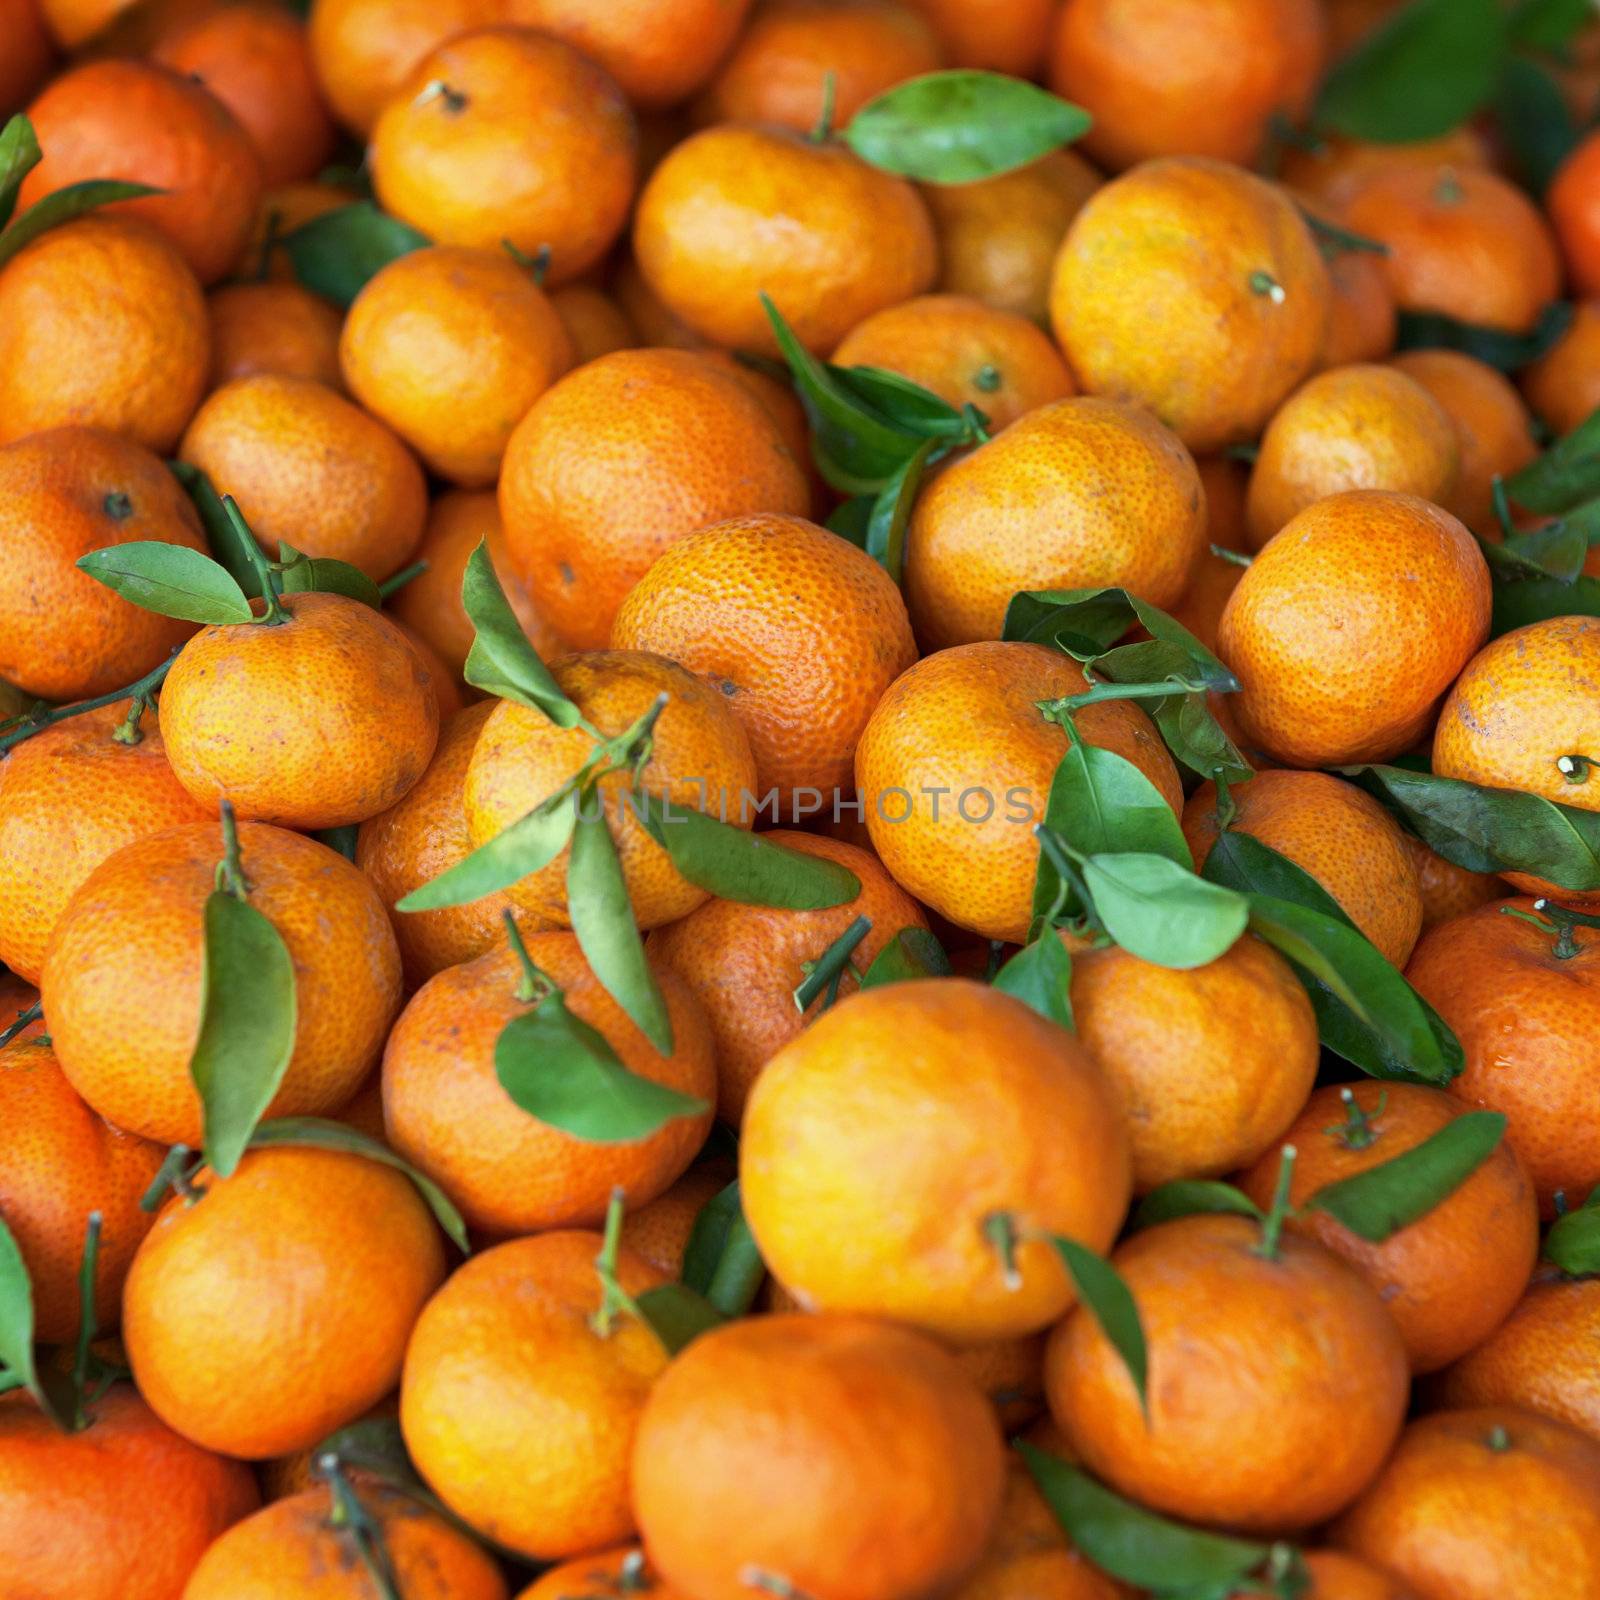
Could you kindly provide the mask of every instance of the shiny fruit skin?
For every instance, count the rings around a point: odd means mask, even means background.
[[[927,928],[921,908],[897,886],[870,852],[843,841],[777,828],[764,837],[789,849],[838,863],[854,873],[863,888],[853,900],[822,910],[787,910],[712,898],[682,919],[654,930],[647,948],[650,955],[680,975],[702,1002],[712,1030],[718,1074],[718,1114],[730,1127],[738,1128],[749,1093],[766,1062],[827,1007],[819,994],[802,1014],[793,996],[807,976],[806,963],[813,963],[863,915],[872,925],[852,951],[838,986],[841,997],[856,991],[859,977],[901,930]]]
[[[539,398],[508,442],[499,488],[508,564],[525,585],[533,604],[570,648],[603,648],[624,598],[673,540],[712,523],[762,513],[801,515],[811,509],[809,482],[768,409],[746,386],[690,351],[640,349],[614,352],[568,375]]]
[[[1437,705],[1489,633],[1491,594],[1488,568],[1470,532],[1449,513],[1412,495],[1355,489],[1316,502],[1297,515],[1261,550],[1233,592],[1219,624],[1218,652],[1242,683],[1232,703],[1247,738],[1285,766],[1322,767],[1388,760],[1413,746],[1432,727]]]
[[[1309,0],[1142,0],[1132,5],[1112,0],[1073,0],[1058,10],[1050,51],[1049,82],[1056,93],[1088,110],[1095,122],[1082,141],[1085,154],[1114,171],[1160,156],[1195,155],[1253,166],[1267,141],[1274,115],[1295,123],[1308,107],[1324,64],[1325,28],[1321,6]]]
[[[597,780],[589,808],[604,805],[636,921],[643,930],[687,914],[709,897],[707,891],[689,882],[644,828],[630,800],[636,783],[679,808],[705,810],[742,829],[754,826],[753,806],[745,802],[755,785],[755,766],[744,731],[720,693],[673,663],[645,652],[601,651],[561,658],[551,666],[554,680],[605,738],[618,737],[648,713],[663,693],[668,699],[654,726],[650,757],[636,775],[618,767]],[[577,773],[594,751],[594,737],[580,727],[558,729],[542,712],[502,700],[484,726],[468,767],[464,799],[472,842],[477,848],[515,823]],[[570,843],[545,866],[506,888],[512,904],[558,927],[570,924],[566,880]]]
[[[1203,967],[1182,971],[1156,966],[1114,945],[1073,953],[1070,998],[1076,1031],[1121,1096],[1132,1149],[1135,1193],[1144,1193],[1172,1180],[1217,1177],[1253,1160],[1282,1137],[1310,1094],[1320,1060],[1316,1023],[1304,987],[1278,953],[1248,936]]]
[[[841,143],[814,144],[791,129],[726,123],[698,133],[674,148],[646,182],[636,212],[632,247],[645,280],[670,310],[712,343],[777,356],[780,348],[758,297],[761,290],[770,296],[802,344],[815,352],[830,351],[865,316],[930,289],[937,275],[937,246],[926,206],[911,184],[866,165]]]
[[[1286,194],[1243,170],[1196,156],[1147,162],[1098,190],[1078,213],[1055,260],[1049,312],[1058,342],[1084,392],[1147,406],[1197,454],[1254,438],[1283,399],[1313,370],[1322,353],[1329,315],[1330,289],[1326,266],[1307,224]],[[1148,305],[1163,305],[1162,338],[1149,338]]]
[[[277,1600],[291,1593],[298,1600],[366,1600],[373,1586],[352,1530],[331,1525],[332,1501],[328,1486],[320,1484],[275,1502],[236,1525],[207,1551],[184,1591],[183,1600]],[[505,1600],[507,1586],[492,1558],[474,1541],[408,1496],[380,1484],[361,1484],[354,1490],[358,1502],[376,1530],[399,1590],[409,1600]]]
[[[550,300],[529,271],[504,251],[435,246],[397,257],[370,279],[349,307],[339,345],[342,375],[356,399],[411,446],[431,471],[469,489],[491,486],[498,477],[507,439],[532,403],[574,363],[571,342]]]
[[[473,1227],[496,1238],[602,1224],[612,1195],[620,1193],[628,1210],[656,1199],[684,1172],[710,1131],[716,1079],[710,1031],[698,1003],[675,973],[656,971],[672,1033],[672,1051],[665,1056],[651,1045],[601,985],[570,932],[527,934],[528,956],[562,991],[567,1009],[605,1038],[630,1072],[702,1102],[703,1112],[675,1117],[642,1139],[596,1143],[545,1124],[518,1106],[497,1079],[496,1043],[507,1025],[530,1010],[516,995],[522,966],[502,940],[482,957],[437,975],[412,998],[391,1033],[383,1058],[384,1121],[390,1144],[443,1187]]]
[[[164,1426],[129,1383],[117,1383],[91,1407],[91,1426],[79,1433],[64,1433],[20,1391],[0,1397],[0,1548],[5,1551],[7,1588],[29,1600],[177,1600],[194,1566],[212,1542],[260,1502],[250,1468],[203,1449]]]
[[[0,540],[4,544],[7,582],[0,594],[0,674],[33,697],[66,700],[104,695],[153,669],[194,632],[194,625],[135,606],[76,567],[91,551],[133,542],[156,541],[203,552],[205,543],[199,520],[182,489],[155,456],[139,445],[96,428],[64,427],[42,431],[0,448]]]
[[[0,271],[0,445],[43,430],[72,425],[107,429],[160,454],[171,451],[204,393],[210,358],[210,336],[201,286],[173,243],[146,223],[104,215],[92,215],[51,229],[18,252]]]
[[[1589,1049],[1600,978],[1600,944],[1587,929],[1577,929],[1573,955],[1558,955],[1553,934],[1502,911],[1502,906],[1531,913],[1531,902],[1524,900],[1487,905],[1436,927],[1421,940],[1406,970],[1408,978],[1459,1037],[1466,1057],[1463,1071],[1447,1085],[1449,1092],[1472,1107],[1504,1112],[1508,1119],[1507,1137],[1532,1177],[1544,1216],[1553,1215],[1558,1191],[1577,1204],[1600,1182],[1600,1133],[1589,1114],[1594,1092],[1594,1059]]]
[[[499,251],[503,239],[531,258],[547,247],[551,258],[546,281],[552,288],[570,281],[601,260],[625,224],[636,181],[637,135],[634,117],[616,84],[603,68],[562,40],[522,27],[487,27],[448,38],[423,59],[379,115],[372,134],[370,160],[374,189],[383,208],[419,229],[437,244]],[[438,83],[451,91],[429,92]]]
[[[230,1455],[257,1460],[309,1447],[376,1404],[398,1380],[408,1337],[425,1301],[446,1275],[444,1241],[411,1178],[385,1164],[348,1152],[280,1146],[247,1152],[230,1178],[202,1171],[198,1199],[177,1194],[168,1200],[135,1258],[125,1289],[123,1335],[136,1383],[154,1410],[187,1438]]]
[[[720,693],[749,736],[760,794],[777,789],[780,820],[798,824],[801,801],[821,807],[850,783],[857,742],[883,692],[917,658],[916,646],[900,592],[881,565],[848,541],[802,518],[764,515],[716,523],[687,534],[667,547],[624,600],[612,628],[612,645],[618,649],[655,652],[694,672]]]
[[[638,1416],[670,1357],[650,1328],[623,1313],[603,1337],[590,1322],[600,1305],[600,1282],[593,1263],[603,1241],[598,1233],[560,1230],[515,1240],[476,1254],[453,1275],[423,1311],[407,1351],[401,1394],[401,1418],[407,1449],[424,1479],[450,1509],[495,1542],[539,1562],[562,1560],[630,1537],[635,1527],[627,1474]],[[624,1250],[616,1265],[624,1292],[636,1296],[667,1281],[664,1275]]]
[[[24,179],[17,201],[23,210],[68,185],[94,179],[126,179],[150,185],[164,192],[114,203],[109,215],[140,217],[164,233],[177,247],[202,284],[213,284],[229,270],[247,236],[263,184],[260,159],[246,131],[217,96],[178,71],[143,60],[91,60],[66,72],[46,88],[28,110],[45,157]]]
[[[337,559],[355,566],[379,583],[406,565],[422,534],[427,508],[426,478],[411,451],[389,427],[322,383],[291,375],[260,373],[228,383],[208,396],[193,417],[179,446],[179,457],[204,470],[218,491],[232,494],[261,546],[274,558],[282,539],[307,556]]]
[[[1421,383],[1394,369],[1369,363],[1333,368],[1313,378],[1286,401],[1267,426],[1251,475],[1248,508],[1251,544],[1258,551],[1301,510],[1333,494],[1356,489],[1404,492],[1442,506],[1451,499],[1461,470],[1458,434],[1443,408]]]
[[[1047,1352],[1046,1381],[1052,1415],[1089,1471],[1153,1509],[1187,1520],[1265,1531],[1304,1527],[1339,1511],[1371,1481],[1400,1431],[1409,1389],[1404,1344],[1374,1291],[1349,1267],[1320,1245],[1288,1233],[1270,1258],[1260,1252],[1261,1226],[1252,1218],[1215,1214],[1189,1216],[1135,1233],[1111,1258],[1138,1304],[1149,1353],[1148,1420],[1125,1367],[1090,1314],[1081,1308],[1053,1332]]]
[[[1437,1413],[1411,1423],[1387,1464],[1331,1531],[1332,1542],[1391,1571],[1422,1600],[1587,1600],[1600,1586],[1600,1444],[1561,1423],[1507,1406]]]
[[[208,809],[228,798],[241,817],[309,830],[358,823],[389,808],[416,783],[433,755],[438,733],[438,702],[421,656],[392,622],[362,603],[339,594],[310,592],[284,597],[287,622],[208,625],[184,648],[167,677],[160,700],[160,725],[173,771],[189,794]]]
[[[1236,812],[1228,826],[1254,836],[1308,873],[1336,900],[1355,925],[1392,963],[1403,965],[1417,942],[1422,920],[1421,892],[1405,837],[1383,806],[1364,792],[1327,774],[1268,769],[1229,791]],[[1209,781],[1193,792],[1183,810],[1183,827],[1197,870],[1202,868],[1218,835],[1217,792]]]
[[[786,1315],[744,1320],[707,1333],[667,1370],[647,1401],[633,1451],[633,1492],[646,1549],[669,1584],[702,1600],[734,1600],[748,1592],[747,1572],[756,1568],[798,1591],[850,1600],[902,1600],[947,1590],[975,1564],[998,1514],[1004,1465],[997,1427],[986,1401],[943,1350],[911,1331],[857,1317]]]
[[[57,925],[40,983],[57,1055],[76,1090],[114,1125],[162,1142],[202,1146],[202,1107],[188,1068],[199,1030],[204,906],[224,851],[217,823],[175,827],[126,845],[91,872]],[[295,1046],[282,1084],[266,1115],[321,1115],[345,1103],[375,1061],[400,1000],[400,962],[384,908],[366,878],[334,851],[313,840],[268,825],[240,824],[241,857],[253,904],[279,930],[295,966],[297,999]],[[127,1018],[136,1011],[140,1026],[130,1030]]]
[[[906,536],[906,589],[916,634],[929,651],[1000,637],[1010,598],[1024,589],[1122,587],[1159,608],[1176,602],[1205,543],[1206,502],[1192,457],[1177,436],[1139,407],[1090,396],[1063,399],[1032,411],[995,438],[941,470],[918,497]]]
[[[15,1240],[32,1285],[35,1336],[44,1343],[67,1343],[76,1337],[80,1320],[79,1272],[90,1213],[98,1212],[102,1219],[94,1293],[97,1325],[104,1331],[119,1321],[122,1285],[138,1244],[155,1220],[138,1205],[164,1159],[161,1147],[112,1127],[86,1105],[67,1082],[47,1042],[23,1036],[0,1050],[0,1120],[9,1130],[0,1158],[0,1213]]]
[[[1008,996],[964,978],[914,980],[861,992],[833,1007],[768,1062],[747,1103],[740,1148],[741,1189],[747,1217],[769,1268],[805,1308],[890,1317],[958,1342],[984,1342],[1033,1332],[1060,1316],[1072,1300],[1072,1285],[1052,1248],[1027,1230],[1061,1232],[1096,1249],[1105,1249],[1121,1224],[1129,1192],[1130,1160],[1114,1091],[1088,1052],[1069,1035]],[[1014,1259],[1021,1281],[1010,1287],[984,1223],[997,1212],[1012,1213],[1024,1236]],[[907,1140],[891,1107],[919,1106],[917,1140]]]
[[[923,905],[982,936],[1021,943],[1029,930],[1038,847],[1030,826],[1043,819],[1052,777],[1068,747],[1066,732],[1040,714],[1037,702],[1083,692],[1082,671],[1065,656],[1035,644],[987,641],[927,655],[893,683],[879,702],[857,748],[856,779],[873,848],[899,884]],[[1142,770],[1176,812],[1183,796],[1176,769],[1147,714],[1130,702],[1106,702],[1081,709],[1075,721],[1084,740],[1114,751]]]
[[[1366,1277],[1400,1327],[1413,1372],[1434,1372],[1483,1341],[1511,1310],[1527,1282],[1538,1251],[1538,1212],[1532,1185],[1511,1145],[1503,1139],[1483,1163],[1437,1206],[1381,1243],[1365,1241],[1326,1212],[1312,1210],[1290,1219],[1289,1228],[1301,1230],[1341,1256]],[[1323,1186],[1356,1175],[1417,1147],[1463,1114],[1463,1107],[1445,1092],[1416,1084],[1362,1082],[1317,1090],[1283,1138],[1297,1150],[1289,1198],[1296,1207]],[[1238,1182],[1261,1207],[1270,1206],[1281,1167],[1278,1153],[1262,1156]],[[1348,1094],[1364,1116],[1367,1132],[1349,1120],[1341,1100]]]

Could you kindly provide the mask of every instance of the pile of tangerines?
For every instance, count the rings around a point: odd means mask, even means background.
[[[1600,297],[1600,19],[1591,0],[38,0],[0,2],[0,1600],[1498,1600],[1600,1598]]]

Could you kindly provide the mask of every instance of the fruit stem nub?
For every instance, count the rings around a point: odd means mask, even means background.
[[[1022,1287],[1022,1277],[1016,1261],[1016,1254],[1022,1235],[1015,1216],[1010,1211],[995,1211],[982,1218],[981,1229],[984,1237],[1000,1259],[1003,1286],[1013,1293]]]

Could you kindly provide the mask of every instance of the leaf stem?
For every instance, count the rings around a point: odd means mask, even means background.
[[[254,619],[258,625],[277,626],[291,619],[280,603],[279,575],[261,548],[231,494],[221,494],[220,503],[257,575],[265,608],[261,617]]]
[[[350,1533],[358,1554],[382,1600],[402,1600],[401,1592],[379,1524],[361,1504],[355,1490],[344,1473],[338,1455],[328,1451],[318,1459],[317,1470],[329,1485],[332,1504],[328,1519],[329,1526]]]
[[[97,1332],[95,1305],[95,1282],[103,1218],[100,1210],[93,1210],[88,1217],[78,1279],[80,1315],[71,1381],[74,1431],[82,1431],[88,1424],[85,1396],[91,1360],[91,1346]]]
[[[621,1314],[630,1315],[640,1322],[646,1321],[637,1303],[621,1286],[617,1276],[617,1262],[623,1216],[624,1194],[620,1185],[612,1190],[605,1221],[602,1248],[594,1261],[601,1286],[601,1303],[590,1319],[592,1329],[601,1338],[609,1338],[615,1317]]]
[[[837,1000],[840,984],[853,952],[871,929],[871,920],[864,915],[857,917],[827,948],[818,959],[804,963],[805,978],[793,992],[796,1008],[803,1014],[818,996],[826,990],[825,1010]]]
[[[171,1147],[152,1181],[140,1199],[140,1210],[147,1213],[157,1210],[169,1189],[189,1201],[197,1200],[205,1190],[191,1181],[202,1163],[195,1159],[193,1150],[182,1142]]]
[[[407,565],[378,585],[379,594],[386,601],[405,586],[428,571],[431,564],[425,560],[418,560]]]
[[[224,848],[224,855],[216,870],[216,887],[243,901],[247,898],[251,885],[242,868],[236,816],[231,802],[225,798],[220,802],[220,817]]]
[[[1235,566],[1247,569],[1253,564],[1254,556],[1214,543],[1209,544],[1209,551],[1215,557]]]
[[[837,75],[832,69],[824,74],[822,90],[822,105],[819,119],[809,136],[812,143],[823,144],[833,136],[837,93]]]
[[[508,942],[522,969],[522,974],[515,991],[515,998],[526,1004],[536,1004],[552,993],[558,992],[558,987],[552,979],[533,963],[512,910],[506,909],[503,913]]]
[[[68,718],[131,698],[148,697],[158,689],[168,673],[179,651],[175,651],[167,659],[130,685],[93,698],[68,705],[23,713],[4,725],[10,730],[0,735],[0,754],[3,754],[45,728]]]
[[[26,1008],[18,1012],[14,1021],[0,1033],[0,1047],[7,1045],[32,1023],[42,1018],[42,1003],[37,1001]]]
[[[1293,1170],[1297,1152],[1293,1145],[1285,1144],[1282,1149],[1277,1183],[1271,1207],[1262,1223],[1261,1238],[1255,1252],[1268,1260],[1277,1258],[1283,1226],[1292,1210],[1289,1199]]]

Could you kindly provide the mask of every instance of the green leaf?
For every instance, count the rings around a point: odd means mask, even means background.
[[[897,585],[902,581],[905,534],[926,465],[937,446],[937,440],[928,439],[921,444],[872,502],[867,522],[865,549],[888,573]]]
[[[576,795],[571,789],[562,789],[446,871],[397,901],[396,910],[409,913],[467,904],[498,891],[543,868],[558,855],[572,837],[576,816]]]
[[[1495,638],[1533,623],[1568,616],[1600,616],[1600,582],[1591,577],[1580,577],[1570,584],[1551,579],[1496,583],[1493,587],[1493,605],[1490,635]]]
[[[1541,1252],[1542,1258],[1553,1263],[1569,1276],[1585,1276],[1600,1272],[1600,1187],[1596,1187],[1582,1206],[1557,1218],[1546,1233]]]
[[[879,496],[867,493],[852,496],[842,500],[827,517],[824,524],[827,528],[865,551],[873,513]]]
[[[299,282],[342,307],[348,307],[369,279],[393,260],[429,245],[429,239],[415,228],[383,212],[370,200],[360,200],[317,216],[285,235],[279,242],[286,251]]]
[[[1439,313],[1403,310],[1398,314],[1396,350],[1439,348],[1461,351],[1504,372],[1513,373],[1541,358],[1557,344],[1569,327],[1575,310],[1569,302],[1555,301],[1545,307],[1533,329],[1524,334],[1466,323]]]
[[[1201,878],[1165,856],[1143,853],[1121,853],[1089,857],[1082,870],[1099,920],[1111,937],[1134,955],[1162,966],[1184,970],[1204,965],[1225,953],[1243,932],[1250,917],[1246,897]]]
[[[624,802],[688,881],[722,899],[792,910],[826,909],[853,901],[861,891],[860,880],[845,867],[824,858],[801,854],[749,831],[735,827],[694,807],[682,806],[645,790],[634,790]]]
[[[894,937],[882,948],[859,980],[858,988],[865,989],[889,983],[949,975],[952,969],[948,958],[936,936],[924,928],[909,926],[897,931]]]
[[[4,1218],[0,1215],[0,1367],[29,1392],[44,1411],[59,1423],[63,1421],[39,1380],[34,1351],[35,1314],[31,1281],[19,1247]]]
[[[687,1245],[680,1277],[686,1286],[704,1296],[719,1313],[730,1318],[744,1315],[749,1309],[765,1275],[765,1267],[743,1212],[739,1184],[736,1179],[705,1203],[697,1216]]]
[[[249,622],[253,618],[249,600],[233,577],[216,561],[196,550],[162,541],[134,541],[89,552],[78,560],[77,567],[133,604],[160,614],[194,622],[217,625]]]
[[[1052,1241],[1071,1278],[1082,1306],[1090,1313],[1123,1362],[1143,1407],[1147,1404],[1148,1353],[1140,1315],[1131,1291],[1113,1265],[1090,1248],[1062,1235],[1052,1235]]]
[[[1324,1045],[1371,1076],[1437,1084],[1447,1082],[1461,1070],[1464,1060],[1459,1042],[1433,1009],[1357,928],[1332,896],[1303,869],[1250,834],[1225,829],[1205,862],[1204,876],[1249,896],[1251,930],[1289,959],[1308,990]]]
[[[294,1049],[297,1006],[293,963],[280,935],[271,922],[248,901],[219,888],[208,896],[205,907],[199,1032],[189,1070],[204,1108],[204,1158],[221,1178],[231,1175],[266,1109],[281,1084]]]
[[[1264,1213],[1249,1197],[1231,1184],[1214,1180],[1180,1179],[1163,1184],[1145,1196],[1135,1211],[1132,1224],[1136,1228],[1144,1228],[1198,1214],[1239,1214],[1257,1221],[1264,1221]]]
[[[1504,66],[1496,100],[1496,119],[1522,179],[1535,194],[1543,194],[1560,165],[1577,145],[1580,135],[1560,88],[1546,69],[1527,58],[1511,57]]]
[[[647,961],[627,891],[617,850],[597,792],[580,793],[567,871],[568,912],[575,936],[598,980],[658,1051],[669,1056],[674,1049],[672,1029],[664,998]]]
[[[1172,695],[1146,705],[1174,758],[1200,777],[1232,783],[1247,781],[1254,770],[1222,727],[1211,710],[1207,693],[1189,692],[1181,695]]]
[[[261,594],[259,575],[238,529],[224,507],[221,498],[205,473],[190,463],[179,460],[170,460],[165,464],[187,493],[201,520],[212,556],[226,569],[247,597],[253,598]]]
[[[1480,547],[1493,578],[1502,584],[1552,579],[1569,587],[1581,571],[1589,549],[1589,540],[1585,527],[1578,523],[1558,520],[1539,530],[1506,538],[1500,545],[1480,539]]]
[[[1563,805],[1523,791],[1495,789],[1397,766],[1380,764],[1344,769],[1344,774],[1379,799],[1434,851],[1467,870],[1491,873],[1516,872],[1544,878],[1572,892],[1600,891],[1600,813]]]
[[[1499,1112],[1471,1111],[1457,1117],[1420,1144],[1386,1162],[1318,1189],[1304,1202],[1303,1210],[1323,1210],[1364,1240],[1378,1244],[1433,1210],[1465,1182],[1500,1144],[1508,1120]]]
[[[27,116],[19,112],[11,117],[0,131],[0,229],[4,229],[13,214],[19,189],[24,178],[43,158],[33,125]]]
[[[1172,682],[1174,690],[1238,690],[1238,680],[1220,659],[1171,616],[1122,588],[1108,587],[1082,590],[1019,591],[1008,605],[1001,638],[1040,643],[1056,648],[1092,670],[1093,675],[1127,685]],[[1118,647],[1117,643],[1137,624],[1142,624],[1152,639]]]
[[[640,1313],[670,1355],[676,1355],[696,1338],[723,1324],[727,1319],[706,1299],[680,1283],[657,1286],[640,1294],[635,1301]]]
[[[113,180],[88,180],[66,186],[43,197],[14,219],[0,236],[0,266],[5,265],[26,246],[50,229],[83,216],[91,211],[116,202],[158,194],[165,191],[146,184]]]
[[[1117,1578],[1164,1596],[1189,1592],[1223,1596],[1270,1555],[1266,1545],[1190,1528],[1170,1521],[1112,1492],[1081,1471],[1022,1440],[1016,1446],[1048,1505],[1074,1545],[1089,1561]]]
[[[1505,489],[1512,500],[1526,509],[1540,514],[1558,514],[1600,496],[1600,410],[1595,411],[1573,430],[1559,439],[1542,455],[1505,481]]]
[[[376,609],[382,609],[382,596],[375,582],[357,568],[338,559],[306,557],[286,542],[279,541],[279,562],[291,563],[281,575],[282,593],[313,592],[340,594]]]
[[[359,824],[347,824],[325,829],[317,830],[312,834],[318,841],[343,856],[349,861],[354,862],[356,846],[359,834]]]
[[[278,1146],[293,1146],[335,1150],[355,1154],[396,1169],[409,1178],[431,1210],[442,1230],[464,1254],[470,1250],[465,1224],[458,1210],[435,1182],[385,1144],[344,1123],[313,1117],[288,1117],[259,1123],[249,1140],[249,1148],[256,1149]]]
[[[929,183],[961,185],[1011,171],[1081,137],[1092,126],[1090,114],[1029,82],[991,72],[960,69],[930,73],[898,84],[863,106],[843,132],[843,140],[863,160],[883,171]]]
[[[1436,138],[1459,126],[1487,100],[1495,85],[1506,52],[1506,24],[1499,0],[1413,0],[1365,36],[1326,76],[1313,114],[1314,125],[1330,127],[1352,138],[1383,143],[1399,143]]]
[[[1076,736],[1056,767],[1046,805],[1044,825],[1085,856],[1134,851],[1162,856],[1189,870],[1193,859],[1173,809],[1142,771],[1115,752],[1091,745]],[[1059,875],[1047,853],[1041,850],[1035,881],[1033,915],[1046,917],[1057,902],[1061,887]]]
[[[828,370],[833,379],[848,393],[891,423],[923,438],[938,440],[961,439],[970,432],[969,419],[942,398],[899,373],[887,369],[864,365],[830,366]]]
[[[1019,951],[995,974],[992,987],[1022,1001],[1046,1019],[1070,1030],[1074,1025],[1070,996],[1071,958],[1062,941],[1053,928],[1045,928],[1038,937]]]
[[[1583,27],[1594,19],[1594,0],[1514,0],[1508,20],[1508,33],[1512,44],[1540,50],[1556,51],[1564,48]]]
[[[462,605],[476,633],[462,673],[468,683],[486,693],[542,711],[557,727],[571,728],[581,720],[577,706],[565,695],[524,633],[504,593],[485,543],[481,541],[466,564],[462,587]]]
[[[812,431],[813,452],[819,469],[829,485],[847,495],[878,495],[922,444],[921,436],[891,422],[844,384],[841,369],[831,367],[810,354],[795,336],[770,297],[763,293],[761,300],[793,378]]]
[[[676,1118],[702,1115],[707,1103],[630,1072],[601,1033],[570,1011],[559,991],[545,995],[535,1007],[508,1022],[495,1043],[496,1078],[514,1103],[536,1119],[585,1141],[600,1143],[631,1143],[648,1137]]]

